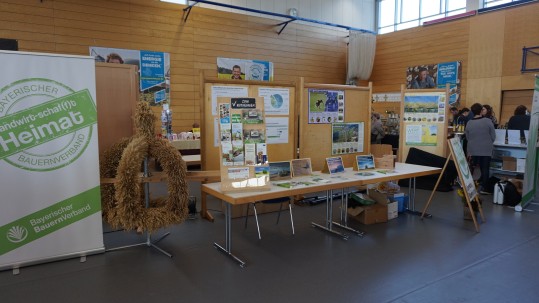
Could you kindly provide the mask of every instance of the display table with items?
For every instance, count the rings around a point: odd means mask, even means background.
[[[327,205],[325,221],[323,226],[313,222],[312,224],[347,239],[346,235],[335,230],[332,215],[333,190],[343,190],[354,187],[401,179],[413,179],[423,176],[441,173],[441,168],[401,163],[396,163],[395,168],[382,170],[378,169],[358,171],[348,168],[342,173],[326,174],[318,172],[308,176],[295,177],[289,180],[278,182],[272,182],[269,190],[261,191],[237,192],[222,192],[221,183],[203,184],[201,190],[204,197],[209,194],[225,202],[225,247],[214,242],[215,246],[238,262],[242,266],[246,265],[243,261],[232,254],[231,239],[232,232],[231,215],[232,206],[285,197],[290,197],[327,191],[326,200]],[[410,198],[409,209],[414,210],[414,200],[415,188],[411,187],[409,192]],[[346,215],[341,215],[341,221],[337,226],[346,228]],[[346,213],[346,205],[341,205],[341,212]],[[202,212],[207,211],[206,205],[202,205]],[[342,203],[346,203],[346,199],[342,199]],[[412,180],[410,184],[416,184]]]

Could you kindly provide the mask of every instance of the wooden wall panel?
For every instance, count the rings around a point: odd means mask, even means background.
[[[467,107],[470,108],[473,103],[478,103],[491,105],[493,109],[496,117],[500,120],[501,98],[501,77],[492,77],[490,78],[468,79],[468,92]]]
[[[469,51],[468,72],[468,79],[475,79],[493,77],[502,77],[503,45],[504,41],[505,11],[503,10],[470,19]]]
[[[308,124],[309,100],[309,89],[342,90],[345,92],[345,101],[344,122],[364,122],[364,134],[363,151],[358,153],[342,155],[343,162],[345,167],[352,167],[355,160],[355,156],[359,154],[368,154],[370,149],[370,124],[372,89],[371,87],[353,87],[342,85],[322,85],[311,83],[306,83],[302,86],[299,117],[299,134],[300,158],[310,158],[313,171],[318,171],[322,170],[326,158],[332,156],[332,136],[331,132],[332,128],[331,124]]]
[[[50,0],[46,1],[26,0],[0,0],[0,35],[4,38],[19,39],[19,50],[30,51],[87,55],[90,46],[138,49],[169,52],[171,56],[171,90],[173,118],[173,130],[177,132],[189,130],[194,122],[201,122],[200,118],[199,75],[201,71],[211,79],[216,79],[216,57],[225,57],[273,61],[275,68],[275,81],[294,81],[299,77],[304,77],[308,81],[322,83],[344,83],[346,70],[346,38],[348,32],[340,29],[324,28],[301,24],[289,24],[281,35],[277,35],[279,21],[258,17],[197,7],[193,8],[187,22],[182,22],[183,6],[158,1],[138,0]]]
[[[532,105],[533,95],[533,89],[528,90],[503,91],[503,104],[501,112],[501,117],[498,124],[503,125],[509,121],[510,117],[514,115],[515,108],[519,105],[524,105],[530,110]]]

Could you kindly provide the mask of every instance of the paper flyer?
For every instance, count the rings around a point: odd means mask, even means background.
[[[244,135],[244,142],[247,143],[264,143],[266,142],[265,137],[265,130],[260,128],[261,129],[244,129],[243,133]]]
[[[228,174],[228,178],[231,179],[248,179],[249,177],[249,168],[247,167],[240,167],[236,168],[228,168],[227,172]]]
[[[245,151],[245,165],[254,165],[257,163],[256,146],[255,144],[246,144],[244,145]]]
[[[219,115],[220,123],[222,124],[226,124],[231,122],[230,119],[230,104],[228,103],[223,103],[219,104]]]
[[[242,141],[232,141],[233,160],[234,166],[241,166],[245,165],[244,156],[244,146]]]
[[[216,116],[218,108],[217,103],[217,97],[248,97],[248,87],[228,86],[213,86],[211,94],[212,106],[212,115]]]
[[[265,112],[266,116],[273,115],[289,115],[289,100],[290,90],[287,88],[264,88],[260,87],[259,90],[258,95],[264,98],[264,104]]]
[[[256,156],[257,164],[265,164],[268,162],[267,151],[267,147],[266,143],[259,143],[257,144],[256,145]]]
[[[232,136],[232,140],[237,141],[243,141],[243,125],[240,123],[233,123],[232,126],[232,130],[231,134]]]
[[[289,121],[288,117],[271,117],[266,119],[266,126],[267,144],[281,144],[288,143]]]
[[[262,124],[264,123],[263,112],[259,109],[243,109],[242,112],[242,122],[245,124]]]
[[[219,127],[220,133],[221,142],[230,142],[231,140],[231,124],[221,124],[221,125],[220,129]]]
[[[230,142],[221,142],[222,158],[222,162],[224,166],[232,166],[233,164],[233,156],[232,143]]]

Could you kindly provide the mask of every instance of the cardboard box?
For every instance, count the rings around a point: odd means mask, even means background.
[[[404,193],[387,194],[379,192],[380,191],[374,190],[370,190],[369,192],[369,196],[375,200],[378,204],[386,205],[388,209],[388,214],[387,212],[388,220],[389,220],[393,219],[397,217],[398,217],[398,201],[395,199],[400,197],[401,195],[403,199],[404,197]]]
[[[372,205],[368,206],[352,208],[348,208],[348,213],[352,219],[356,220],[363,224],[368,225],[376,223],[382,223],[388,221],[388,206],[377,203]]]
[[[513,157],[505,156],[503,156],[502,159],[503,160],[502,167],[503,170],[512,171],[516,171],[517,164],[516,161],[517,159]]]
[[[386,205],[388,210],[387,214],[388,216],[388,220],[390,220],[398,217],[398,202],[392,202]]]

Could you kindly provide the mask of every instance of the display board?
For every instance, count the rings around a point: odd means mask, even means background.
[[[10,268],[64,258],[81,256],[104,251],[102,227],[98,151],[95,73],[94,61],[91,57],[0,51],[0,64],[5,72],[0,80],[0,170],[2,174],[0,208],[0,269]]]
[[[435,89],[415,89],[407,90],[403,84],[401,93],[403,102],[400,115],[401,119],[399,142],[399,148],[398,159],[401,163],[405,161],[410,148],[414,147],[439,156],[445,157],[447,152],[446,139],[447,139],[448,111],[449,113],[448,104],[449,84],[445,90]]]
[[[345,167],[352,167],[356,159],[356,155],[369,153],[370,147],[370,127],[372,83],[367,87],[362,87],[343,85],[304,83],[302,77],[300,83],[301,99],[299,112],[299,158],[311,158],[313,172],[322,170],[327,158],[337,156],[341,157]],[[357,129],[357,134],[351,136],[343,135],[343,131],[350,132],[354,133]],[[334,103],[336,97],[336,106]]]
[[[475,213],[475,207],[479,212],[483,223],[485,220],[482,208],[481,203],[478,197],[477,191],[469,165],[461,143],[460,138],[455,137],[446,141],[449,147],[449,153],[441,173],[424,208],[421,217],[425,216],[434,195],[446,169],[448,164],[451,159],[456,163],[456,167],[458,174],[460,186],[463,188],[464,198],[466,201],[466,206],[469,210],[476,230],[478,233],[480,230]]]
[[[221,188],[222,192],[270,190],[270,170],[268,162],[267,144],[268,138],[266,126],[266,118],[264,112],[264,98],[238,98],[218,97],[219,115],[219,139],[221,182]]]
[[[271,162],[280,161],[289,161],[296,158],[297,134],[296,120],[296,92],[295,83],[247,81],[235,80],[214,80],[204,79],[201,75],[201,84],[204,88],[202,95],[203,99],[201,113],[203,121],[201,129],[201,165],[203,170],[220,170],[219,143],[219,113],[218,102],[226,102],[226,98],[237,97],[263,97],[264,99],[266,133],[268,133],[267,152],[269,156],[267,160]]]

